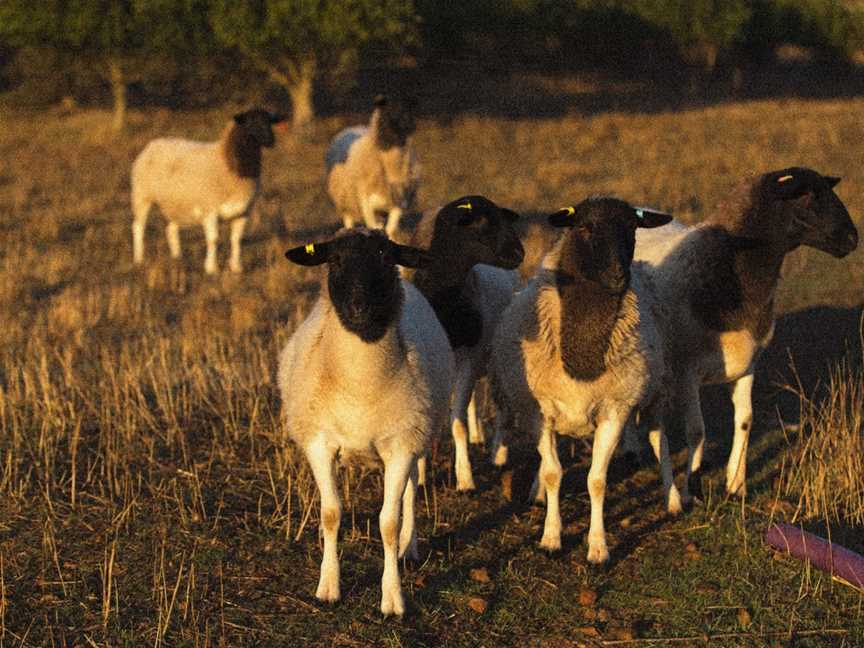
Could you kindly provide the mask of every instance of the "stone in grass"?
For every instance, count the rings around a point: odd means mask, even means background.
[[[478,597],[471,597],[468,602],[469,607],[475,612],[479,614],[483,614],[486,610],[488,606],[487,602],[485,599]]]
[[[471,580],[481,583],[489,583],[491,579],[489,576],[488,571],[485,567],[470,569],[470,576]]]
[[[596,603],[597,599],[597,594],[594,590],[587,588],[581,588],[579,594],[579,601],[580,605],[587,607],[591,607]]]

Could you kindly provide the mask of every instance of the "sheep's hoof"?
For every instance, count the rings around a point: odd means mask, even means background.
[[[704,499],[702,487],[702,474],[700,469],[690,474],[688,478],[688,490],[691,500],[696,500],[703,501]]]
[[[406,544],[399,543],[401,546],[399,554],[399,558],[414,562],[419,562],[420,560],[419,552],[417,546],[416,535]]]
[[[541,548],[549,552],[555,552],[560,551],[561,545],[560,534],[557,535],[553,534],[544,534],[539,544]]]
[[[338,601],[340,598],[340,590],[338,581],[334,582],[325,581],[322,577],[319,583],[316,593],[316,598],[324,602],[332,603]]]
[[[683,507],[682,498],[677,489],[673,486],[667,497],[667,506],[666,504],[667,513],[671,515],[676,516],[683,512]]]
[[[471,479],[465,480],[461,482],[457,482],[456,490],[459,492],[470,492],[475,490],[475,484],[472,477]]]
[[[589,563],[596,567],[605,568],[609,560],[609,554],[607,546],[604,544],[597,546],[589,546],[587,557]]]
[[[743,498],[747,495],[746,484],[743,480],[739,483],[733,483],[731,484],[727,483],[726,490],[728,496],[733,497],[738,497]]]
[[[385,617],[394,614],[400,617],[404,614],[404,604],[401,592],[401,590],[398,590],[394,593],[383,593],[381,603],[381,612]]]

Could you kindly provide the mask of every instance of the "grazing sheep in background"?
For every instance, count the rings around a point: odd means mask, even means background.
[[[635,258],[646,263],[662,300],[670,309],[670,356],[668,360],[674,380],[672,398],[685,429],[689,454],[686,480],[682,495],[687,502],[691,490],[700,493],[699,475],[705,436],[699,393],[702,384],[730,383],[734,410],[735,432],[726,472],[726,490],[731,494],[746,494],[746,453],[752,420],[751,392],[756,361],[771,339],[774,326],[773,299],[785,255],[803,244],[842,258],[857,248],[858,234],[843,203],[832,190],[840,178],[824,176],[811,169],[796,167],[774,171],[746,179],[734,190],[714,214],[699,224],[688,228],[678,223],[638,235]]]
[[[419,181],[419,169],[411,136],[416,129],[411,105],[379,95],[375,100],[373,112],[368,126],[356,126],[344,129],[335,136],[325,156],[327,171],[327,188],[332,201],[341,215],[346,228],[352,227],[356,221],[361,221],[369,228],[381,227],[376,212],[388,212],[384,228],[391,239],[397,231],[402,214],[412,207]]]
[[[402,615],[404,610],[396,553],[417,559],[414,504],[417,481],[417,459],[446,420],[453,375],[453,357],[445,333],[428,302],[413,285],[399,278],[395,264],[419,268],[430,261],[427,252],[389,242],[383,232],[360,229],[340,231],[333,240],[290,249],[285,256],[302,266],[328,263],[327,293],[321,296],[305,321],[295,331],[280,356],[278,375],[285,426],[290,437],[302,448],[310,464],[321,495],[321,524],[325,541],[317,597],[328,602],[340,599],[339,566],[336,547],[341,510],[334,472],[334,459],[384,462],[383,504],[379,519],[384,552],[381,612]]]
[[[656,227],[671,221],[671,215],[633,207],[614,198],[593,198],[549,216],[550,225],[569,229],[545,258],[541,270],[524,289],[515,295],[494,335],[490,366],[492,392],[502,425],[513,426],[515,417],[536,442],[541,458],[537,494],[546,494],[547,510],[541,547],[556,551],[561,545],[559,494],[562,472],[557,453],[556,433],[574,436],[594,435],[592,459],[587,481],[591,504],[588,561],[601,564],[609,558],[605,537],[603,513],[607,469],[623,427],[638,410],[660,461],[668,511],[680,512],[680,499],[674,484],[665,436],[660,425],[665,404],[663,341],[656,323],[662,309],[639,263],[631,267],[637,227]]]
[[[283,116],[260,109],[254,109],[235,115],[216,142],[202,142],[179,138],[159,138],[148,143],[133,163],[131,173],[133,252],[134,263],[139,264],[144,261],[144,236],[148,214],[152,205],[157,204],[167,220],[166,233],[172,258],[181,258],[179,229],[198,224],[203,225],[207,247],[204,272],[212,274],[218,271],[216,256],[219,219],[231,219],[231,247],[230,270],[241,273],[240,245],[245,225],[259,190],[261,167],[261,147],[273,147],[275,141],[272,125],[285,121]]]
[[[451,425],[455,449],[456,490],[474,490],[474,484],[468,450],[468,431],[475,433],[472,442],[482,441],[476,421],[476,410],[470,411],[475,385],[486,373],[492,335],[502,314],[519,284],[519,274],[514,270],[522,261],[524,252],[515,228],[518,214],[498,206],[483,196],[471,195],[450,202],[435,214],[429,213],[424,216],[415,233],[414,246],[428,248],[433,258],[432,262],[414,273],[413,282],[429,301],[447,333],[455,355],[456,367]]]

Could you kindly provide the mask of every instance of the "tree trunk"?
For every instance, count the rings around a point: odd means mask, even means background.
[[[300,74],[294,79],[292,84],[288,89],[289,94],[292,102],[292,123],[293,127],[303,129],[309,126],[315,116],[312,98],[313,86],[315,71],[314,61],[310,68],[305,63],[300,66]]]
[[[295,130],[301,132],[307,130],[315,115],[312,97],[314,82],[317,71],[317,64],[315,58],[306,58],[297,62],[289,61],[285,66],[286,70],[284,71],[268,63],[264,66],[272,81],[285,88],[291,98],[292,106],[292,124]]]
[[[113,99],[113,111],[112,130],[116,133],[121,131],[125,125],[127,104],[126,88],[126,82],[121,65],[117,60],[109,60],[109,74]]]

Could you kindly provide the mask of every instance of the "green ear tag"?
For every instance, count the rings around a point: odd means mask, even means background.
[[[472,209],[472,206],[470,202],[468,202],[464,204],[457,205],[457,208],[465,209],[470,210]]]
[[[315,251],[314,244],[310,243],[305,245],[305,252],[309,255],[313,255]]]

